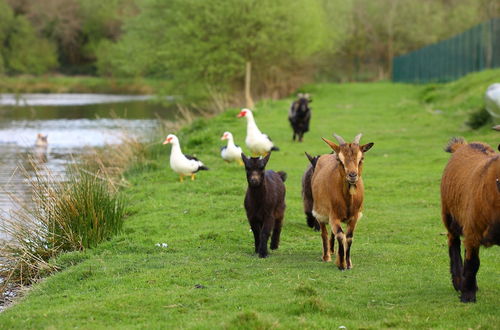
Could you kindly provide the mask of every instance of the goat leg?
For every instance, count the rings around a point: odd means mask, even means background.
[[[347,225],[346,240],[347,244],[346,257],[347,269],[352,269],[353,266],[351,261],[350,252],[353,239],[353,235],[357,222],[357,221],[360,217],[358,214],[358,217],[351,220]]]
[[[332,254],[335,254],[334,245],[335,247],[335,236],[333,232],[331,233],[330,244],[330,250]]]
[[[347,249],[347,244],[345,235],[341,227],[340,219],[335,219],[330,221],[333,233],[335,233],[335,237],[339,245],[337,251],[335,263],[340,270],[345,270],[347,266],[346,263],[345,253]]]
[[[271,242],[270,246],[271,250],[273,250],[278,249],[280,240],[280,235],[282,227],[283,218],[279,218],[275,220],[275,223],[271,239]]]
[[[331,260],[330,241],[329,243],[328,231],[325,223],[318,223],[320,224],[321,234],[323,246],[323,255],[322,259],[326,262],[330,262]]]
[[[255,251],[255,253],[258,253],[259,251],[260,237],[260,226],[255,220],[251,222],[251,229],[253,233],[254,237]]]
[[[260,239],[258,251],[260,259],[261,258],[265,258],[268,256],[268,252],[267,245],[269,237],[273,228],[273,219],[268,217],[264,221],[260,234]]]
[[[462,284],[460,301],[465,303],[472,302],[476,302],[476,293],[478,289],[477,286],[476,275],[480,265],[479,252],[479,246],[472,246],[466,242],[465,244],[466,248],[465,255],[464,270],[463,268],[464,278]]]
[[[448,240],[450,264],[450,271],[452,279],[453,286],[455,290],[460,291],[461,287],[463,272],[463,263],[461,253],[461,246],[460,237],[462,230],[458,223],[452,218],[450,214],[443,213],[443,221],[445,225],[448,230]]]

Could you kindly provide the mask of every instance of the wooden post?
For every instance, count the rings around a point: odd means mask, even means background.
[[[254,104],[253,100],[251,96],[251,62],[247,60],[246,64],[245,83],[245,93],[246,107],[253,110],[254,106]]]

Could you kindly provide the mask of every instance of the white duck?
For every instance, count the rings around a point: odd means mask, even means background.
[[[183,182],[184,176],[191,175],[191,180],[195,180],[195,175],[198,171],[203,170],[209,170],[201,161],[194,157],[189,155],[184,155],[181,150],[178,138],[174,134],[169,134],[163,144],[172,144],[170,159],[170,165],[173,170],[180,175],[180,181]]]
[[[47,147],[48,145],[48,135],[44,135],[40,133],[38,133],[37,136],[35,143],[35,146],[38,147]]]
[[[225,131],[222,136],[220,140],[228,140],[227,146],[225,146],[221,147],[221,157],[227,162],[237,161],[240,165],[243,165],[242,158],[241,159],[242,149],[237,145],[235,145],[232,133]]]
[[[261,155],[265,156],[271,151],[278,151],[280,148],[275,147],[273,143],[269,137],[261,132],[257,126],[255,121],[251,110],[245,108],[240,111],[237,117],[246,117],[247,121],[247,135],[245,141],[246,144],[252,153],[252,154],[256,156]]]

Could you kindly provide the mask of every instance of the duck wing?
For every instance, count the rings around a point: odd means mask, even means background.
[[[184,154],[185,157],[190,160],[200,161],[199,159],[191,155]]]

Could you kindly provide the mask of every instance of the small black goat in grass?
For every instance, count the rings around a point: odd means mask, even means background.
[[[313,197],[312,193],[311,182],[315,167],[318,160],[320,156],[313,157],[306,152],[304,152],[310,163],[304,174],[302,178],[302,192],[304,212],[306,216],[307,225],[317,231],[320,231],[320,226],[316,219],[312,214],[313,206]]]
[[[309,124],[311,116],[311,109],[308,104],[312,102],[312,100],[308,94],[298,93],[298,99],[293,102],[289,111],[288,118],[293,129],[293,142],[298,136],[298,141],[302,142],[303,137],[304,133],[309,132]]]
[[[272,231],[270,248],[273,250],[278,248],[285,209],[285,187],[284,182],[287,176],[285,172],[276,172],[264,169],[271,155],[269,154],[263,158],[247,158],[242,152],[242,159],[244,163],[247,177],[248,187],[244,202],[248,220],[254,235],[255,248],[255,252],[258,253],[260,258],[266,258],[268,254],[267,243]]]

